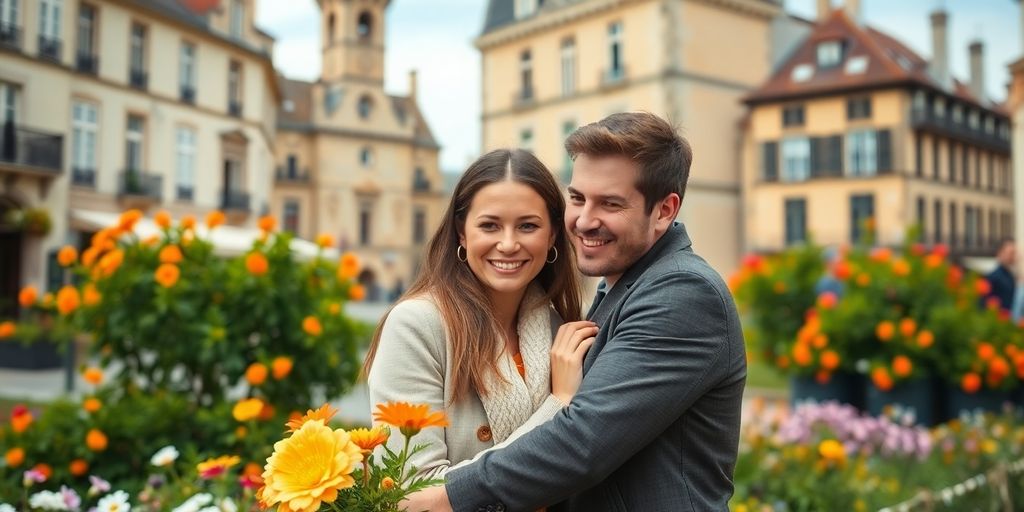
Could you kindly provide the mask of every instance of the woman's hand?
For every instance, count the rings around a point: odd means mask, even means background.
[[[589,321],[578,321],[562,324],[557,333],[551,351],[551,370],[552,394],[565,404],[569,403],[581,384],[583,361],[588,350],[594,342],[598,331],[597,325]]]

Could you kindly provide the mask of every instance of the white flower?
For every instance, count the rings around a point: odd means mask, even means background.
[[[170,465],[179,457],[179,453],[174,446],[166,446],[153,455],[151,459],[151,464],[155,466],[162,467]]]
[[[17,512],[15,508],[12,506],[8,504],[4,503],[0,503],[0,512]]]
[[[230,497],[226,497],[221,500],[220,505],[220,512],[238,512],[238,507]]]
[[[60,493],[49,491],[41,491],[30,496],[29,501],[31,508],[36,509],[60,511],[64,511],[68,510],[63,497]]]
[[[98,512],[130,512],[131,506],[128,502],[129,496],[125,491],[120,490],[107,495],[100,500],[97,506]]]
[[[171,511],[174,512],[199,512],[202,507],[209,504],[213,501],[213,496],[208,493],[198,493],[187,500],[182,504]]]

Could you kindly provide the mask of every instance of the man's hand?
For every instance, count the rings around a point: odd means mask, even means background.
[[[400,503],[400,507],[407,512],[452,512],[452,508],[446,490],[444,486],[435,486],[413,493]]]

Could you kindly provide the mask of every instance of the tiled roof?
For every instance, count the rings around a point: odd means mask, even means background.
[[[764,84],[744,99],[749,104],[782,100],[884,86],[914,83],[945,92],[967,102],[998,112],[1000,107],[986,98],[977,98],[965,85],[954,79],[943,85],[929,72],[929,62],[895,38],[876,29],[860,25],[849,18],[844,9],[835,9],[827,19],[817,25],[800,45]],[[840,40],[845,42],[844,57],[838,66],[821,70],[817,65],[817,44],[830,40]],[[851,70],[858,65],[862,66],[862,70]]]
[[[139,5],[156,13],[193,27],[198,30],[211,35],[225,42],[255,53],[265,55],[267,59],[271,59],[265,50],[248,42],[227,36],[211,29],[205,16],[198,14],[187,7],[179,0],[136,0]],[[266,37],[273,39],[273,37],[258,29],[255,29]]]
[[[279,108],[278,122],[292,124],[307,124],[312,122],[312,83],[296,80],[291,80],[280,76],[279,80],[282,92],[283,99],[283,103],[290,102],[291,109],[289,111],[284,108]]]

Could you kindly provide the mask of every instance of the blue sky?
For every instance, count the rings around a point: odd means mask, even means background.
[[[442,144],[441,165],[446,171],[459,172],[480,152],[480,57],[472,42],[482,26],[486,0],[391,0],[387,18],[385,88],[393,94],[406,94],[408,87],[408,70],[418,69],[420,105],[436,136]],[[863,19],[870,25],[898,38],[927,59],[931,54],[931,34],[928,13],[942,5],[949,11],[949,49],[953,74],[964,81],[968,78],[967,46],[974,38],[985,42],[986,85],[990,96],[998,100],[1005,99],[1008,79],[1007,64],[1024,54],[1021,47],[1020,6],[1016,0],[861,0]],[[274,58],[277,68],[290,78],[316,80],[320,67],[318,8],[315,0],[258,0],[257,24],[277,38]],[[816,0],[785,0],[787,11],[809,18],[815,18]]]

